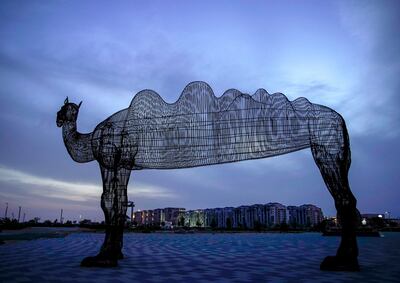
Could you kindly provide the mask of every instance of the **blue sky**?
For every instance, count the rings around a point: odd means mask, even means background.
[[[331,107],[343,115],[349,128],[353,161],[350,171],[350,183],[362,212],[391,212],[391,216],[399,216],[399,158],[400,54],[400,6],[399,1],[151,1],[121,1],[112,4],[105,1],[1,1],[0,6],[0,180],[0,213],[4,212],[5,202],[9,202],[9,213],[16,213],[20,204],[30,219],[35,216],[52,220],[58,217],[60,208],[64,209],[66,218],[76,219],[80,216],[101,220],[102,214],[100,207],[101,181],[97,163],[77,164],[71,160],[63,144],[60,129],[55,126],[55,116],[67,95],[74,102],[83,101],[78,121],[78,130],[89,133],[100,122],[115,112],[128,106],[135,93],[146,88],[155,89],[167,102],[174,102],[189,82],[201,79],[209,83],[218,97],[230,87],[252,95],[259,87],[271,92],[282,92],[292,100],[302,95],[313,102]],[[334,215],[334,205],[308,149],[274,158],[208,167],[165,171],[132,171],[128,195],[140,209],[174,206],[197,208],[233,206],[274,201],[295,205],[313,203],[321,207],[327,215]]]

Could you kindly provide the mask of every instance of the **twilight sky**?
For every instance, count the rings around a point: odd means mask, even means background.
[[[38,216],[44,220],[57,218],[62,207],[67,219],[91,218],[97,220],[104,219],[100,208],[101,178],[97,162],[77,164],[69,156],[62,141],[61,129],[56,127],[56,114],[66,97],[75,102],[83,101],[78,120],[78,131],[89,132],[100,122],[115,112],[128,106],[135,93],[146,88],[155,89],[167,102],[174,102],[189,82],[201,79],[209,83],[218,97],[230,87],[252,95],[259,87],[271,92],[282,92],[291,100],[303,95],[312,102],[332,107],[345,118],[349,130],[353,161],[350,171],[350,183],[362,213],[390,212],[392,216],[400,216],[399,166],[400,148],[400,1],[377,1],[161,1],[120,1],[116,3],[93,1],[0,1],[0,216],[4,214],[5,202],[9,202],[9,217],[21,205],[28,219]],[[132,171],[128,194],[139,209],[176,206],[189,209],[273,202],[280,202],[287,205],[316,204],[328,215],[335,215],[333,202],[314,163],[309,149],[274,158],[192,169]]]

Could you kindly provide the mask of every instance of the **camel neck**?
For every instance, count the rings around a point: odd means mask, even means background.
[[[77,126],[76,121],[74,122],[67,122],[64,124],[62,129],[63,133],[64,143],[65,141],[65,139],[72,135],[78,134],[77,133]]]
[[[63,133],[63,140],[68,152],[73,160],[80,163],[90,162],[90,161],[94,160],[91,144],[91,139],[92,135],[91,133],[87,134],[80,134],[77,130],[76,122],[68,122],[64,124],[62,129]]]

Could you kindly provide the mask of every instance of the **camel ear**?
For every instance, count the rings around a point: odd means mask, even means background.
[[[82,101],[81,101],[78,106],[78,110],[79,109],[82,103]]]
[[[64,104],[66,104],[70,101],[68,101],[68,96],[67,96],[64,102]]]

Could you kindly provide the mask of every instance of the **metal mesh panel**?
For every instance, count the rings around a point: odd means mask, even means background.
[[[87,162],[96,159],[100,165],[103,184],[102,206],[107,224],[118,227],[124,224],[127,200],[126,190],[131,170],[144,169],[174,169],[201,166],[276,156],[310,147],[315,161],[330,192],[334,198],[337,209],[347,206],[355,207],[355,199],[350,190],[347,175],[350,164],[350,151],[348,135],[344,119],[335,111],[327,107],[310,103],[305,97],[290,101],[281,93],[269,94],[262,88],[251,96],[234,89],[227,90],[221,97],[216,97],[209,85],[203,82],[194,82],[186,86],[178,100],[171,104],[167,103],[153,90],[144,90],[135,95],[129,107],[114,114],[99,124],[91,134],[81,134],[76,131],[76,121],[80,105],[69,103],[67,98],[57,116],[57,125],[63,127],[63,139],[70,155],[76,162]],[[121,237],[107,236],[102,250],[107,250],[111,244],[106,241],[111,239],[119,241]],[[115,248],[120,250],[122,242]]]

